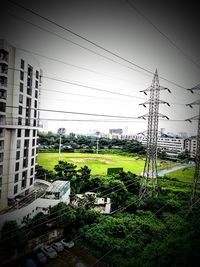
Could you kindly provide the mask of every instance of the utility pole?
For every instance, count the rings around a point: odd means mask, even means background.
[[[61,147],[61,136],[65,134],[66,131],[65,128],[59,128],[57,132],[58,132],[59,136],[59,145],[58,160],[58,165],[60,161]]]
[[[96,148],[96,152],[98,155],[99,149],[99,138],[100,132],[98,131],[96,132],[97,138],[97,142],[96,146],[97,144]]]
[[[158,193],[157,165],[157,149],[158,127],[158,118],[160,117],[168,119],[168,117],[159,113],[159,103],[170,105],[168,103],[159,99],[161,90],[166,90],[170,91],[168,88],[160,86],[159,81],[158,74],[156,69],[152,83],[150,87],[139,92],[145,92],[146,96],[148,91],[150,94],[150,99],[144,103],[140,104],[146,107],[147,103],[149,106],[149,113],[140,117],[144,119],[148,118],[147,140],[146,157],[145,164],[142,178],[141,183],[139,195],[140,199],[145,199],[149,196],[157,195]]]
[[[191,122],[193,121],[191,120],[198,120],[197,139],[197,146],[195,160],[195,171],[193,180],[192,189],[190,200],[190,209],[191,209],[197,198],[197,187],[200,180],[200,99],[198,100],[186,105],[192,108],[195,105],[199,105],[199,115],[196,116],[185,120]],[[189,89],[192,93],[197,92],[199,95],[200,91],[200,84],[193,88]]]

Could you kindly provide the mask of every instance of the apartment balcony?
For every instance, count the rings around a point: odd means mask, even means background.
[[[43,127],[43,126],[42,122],[33,120],[28,120],[22,119],[18,120],[18,118],[0,118],[0,128],[13,129],[42,129]]]
[[[8,52],[3,49],[0,49],[0,63],[4,64],[8,64]]]
[[[0,89],[0,100],[2,101],[6,101],[7,97],[7,90],[4,89]]]
[[[5,76],[0,75],[0,88],[5,89],[7,89],[7,77]]]
[[[8,73],[8,68],[7,64],[3,63],[0,63],[0,76],[2,77],[6,77],[7,79]]]

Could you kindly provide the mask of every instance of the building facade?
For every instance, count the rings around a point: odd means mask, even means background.
[[[35,59],[28,54],[22,52],[11,45],[4,40],[0,40],[0,210],[6,207],[15,200],[16,197],[28,194],[33,188],[34,182],[37,151],[37,131],[41,126],[39,123],[39,111],[38,113],[41,78],[41,72],[39,64],[36,59]]]
[[[188,151],[191,158],[195,158],[197,149],[197,138],[196,136],[192,136],[192,137],[187,138],[184,140],[185,150]]]

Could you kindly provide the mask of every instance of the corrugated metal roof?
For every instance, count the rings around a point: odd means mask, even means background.
[[[54,181],[46,190],[46,192],[57,193],[55,192],[60,192],[66,184],[69,184],[69,181],[63,181],[57,180],[59,181]]]

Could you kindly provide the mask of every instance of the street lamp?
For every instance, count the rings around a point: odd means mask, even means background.
[[[65,134],[66,131],[65,128],[59,128],[57,132],[59,135],[60,136],[59,141],[59,145],[58,160],[58,164],[60,160],[61,146],[61,136]]]

